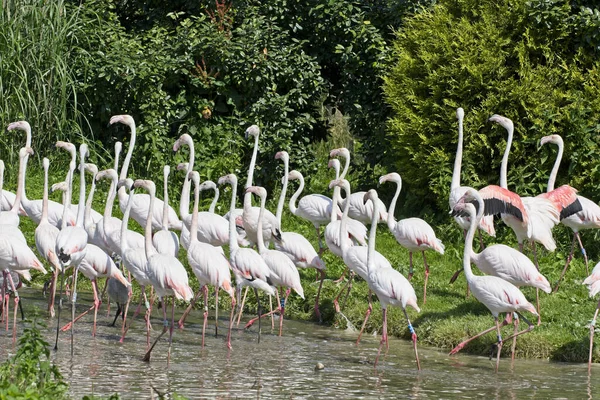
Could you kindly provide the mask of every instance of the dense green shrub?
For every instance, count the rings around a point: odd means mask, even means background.
[[[446,210],[457,138],[456,107],[465,108],[465,151],[463,159],[462,183],[479,187],[492,183],[498,184],[501,156],[505,146],[506,131],[485,121],[496,112],[511,118],[515,125],[515,140],[509,161],[508,178],[509,188],[525,195],[543,192],[557,149],[549,148],[538,153],[537,144],[542,136],[555,133],[561,134],[567,145],[557,184],[570,183],[592,198],[599,198],[597,153],[600,112],[600,84],[597,56],[599,11],[564,1],[533,1],[517,0],[503,1],[441,0],[431,8],[409,19],[398,33],[393,52],[393,68],[385,79],[385,93],[395,113],[389,124],[391,147],[386,153],[389,167],[399,170],[413,195],[412,206],[434,205],[439,211]]]

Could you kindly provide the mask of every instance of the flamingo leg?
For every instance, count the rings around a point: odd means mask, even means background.
[[[497,316],[494,316],[495,323],[497,334],[497,341],[498,339],[497,345],[497,349],[496,366],[495,371],[498,372],[499,362],[501,353],[502,345],[503,347],[503,342],[500,329],[500,324]]]
[[[333,301],[335,310],[339,313],[340,311],[340,307],[338,301],[341,294],[343,293],[347,286],[349,286],[351,281],[352,281],[354,274],[354,272],[351,272],[350,277],[347,283],[343,286],[341,290]]]
[[[202,347],[204,347],[205,333],[207,323],[208,313],[208,304],[207,306],[208,298],[208,285],[204,285],[201,290],[203,291],[204,296],[204,309],[203,318],[202,339]]]
[[[132,291],[130,287],[130,290],[128,292],[128,298],[123,311],[121,308],[123,307],[118,303],[117,302],[118,310],[121,309],[122,315],[123,316],[122,323],[122,327],[121,331],[122,335],[120,342],[123,343],[126,330],[126,322],[128,311],[128,310],[132,295]],[[114,323],[113,321],[113,327],[114,325],[115,321]],[[115,320],[116,322],[116,318],[115,316]]]
[[[342,309],[344,309],[349,296],[351,290],[353,285],[353,279],[354,275],[352,275],[349,279],[346,295],[345,294],[344,300],[342,304]]]
[[[258,343],[260,343],[261,329],[261,320],[260,322],[261,316],[261,309],[260,302],[259,298],[258,291],[255,287],[254,290],[257,302],[257,310],[259,327],[258,330]]]
[[[115,317],[113,321],[110,326],[114,327],[116,323],[116,321],[118,317],[122,312],[122,307],[120,303],[117,303],[117,309],[115,315]]]
[[[285,306],[287,303],[288,298],[291,291],[291,290],[292,289],[288,288],[285,295],[285,299],[281,299],[280,308],[280,313],[279,332],[279,336],[282,336],[283,321],[284,317],[285,310]]]
[[[485,247],[482,236],[481,231],[482,230],[478,230],[478,234],[480,247],[480,251],[482,251],[486,248]]]
[[[410,282],[411,281],[413,274],[413,261],[412,252],[409,252],[409,272],[407,278]]]
[[[269,295],[269,304],[271,320],[271,325],[273,331],[274,328],[274,319],[273,314],[272,297],[273,296]],[[279,289],[275,290],[276,296],[277,303],[279,303]]]
[[[359,345],[362,334],[372,311],[372,292],[373,291],[369,290],[368,295],[368,306],[362,326],[357,339],[356,343],[357,347]]]
[[[196,294],[180,318],[178,322],[178,325],[179,329],[183,329],[185,320],[193,308],[199,297],[202,293],[204,288],[200,288],[200,289]]]
[[[382,337],[378,351],[378,352],[374,365],[374,367],[376,367],[378,362],[381,351],[384,344],[387,344],[387,310],[386,308],[382,308],[383,318],[383,328]]]
[[[403,308],[403,312],[406,318],[408,325],[409,330],[411,333],[411,340],[412,338],[414,352],[417,365],[417,369],[420,371],[421,370],[417,347],[417,340],[418,338],[416,334],[406,311],[407,310]]]
[[[148,350],[143,358],[143,361],[147,362],[151,361],[150,360],[151,353],[153,349],[162,336],[166,333],[169,328],[168,323],[166,316],[165,303],[163,299],[161,299],[162,304],[163,308],[163,314],[164,318],[163,325],[163,329],[159,336],[158,336]],[[148,320],[150,316],[149,311],[147,311],[148,316]]]
[[[13,324],[13,343],[17,342],[16,341],[16,321],[18,308],[19,300],[19,296],[13,280],[12,276],[9,272],[8,274],[8,278],[12,289],[14,294],[14,299],[15,305],[14,303]],[[7,316],[8,318],[8,313]]]
[[[348,271],[348,269],[344,269],[342,274],[339,279],[335,280],[333,283],[337,284],[341,282],[342,282]]]
[[[575,235],[577,239],[582,253],[584,257],[586,268],[586,275],[589,275],[589,271],[588,260],[587,254],[585,249],[580,238],[579,232],[575,232]]]
[[[59,273],[58,268],[54,267],[53,275],[50,290],[50,294],[48,308],[49,313],[52,318],[55,316],[54,304],[55,300],[56,292],[56,288],[58,279],[58,275]]]
[[[555,293],[557,292],[560,284],[572,259],[573,258],[574,250],[577,238],[578,233],[574,232],[571,250],[569,255],[567,258],[567,260],[560,277],[553,291]]]
[[[92,286],[94,297],[94,321],[92,334],[95,338],[96,330],[97,314],[100,306],[101,304],[101,296],[99,299],[98,294],[98,289],[96,279],[92,280]],[[105,289],[107,285],[105,283]]]
[[[319,245],[319,256],[326,250],[326,246],[325,248],[322,243],[322,239],[320,231],[320,225],[316,225],[315,227]]]
[[[234,296],[232,296],[231,299],[231,310],[227,340],[227,346],[230,351],[232,349],[231,340],[231,335],[235,310],[236,304],[236,300]]]
[[[167,366],[169,365],[170,361],[170,357],[172,344],[172,340],[174,328],[174,316],[175,300],[175,296],[172,296],[171,318],[171,322],[169,328],[169,344],[168,351]],[[208,287],[206,287],[206,297],[208,293]]]
[[[511,360],[514,360],[515,358],[516,340],[516,336],[515,336],[518,332],[518,326],[520,321],[519,320],[518,316],[517,314],[514,318],[513,322],[514,324],[513,338],[511,349]]]
[[[244,293],[239,310],[239,314],[238,314],[236,326],[239,326],[240,321],[243,310],[244,305],[249,288],[248,286],[247,286]]]
[[[64,268],[61,272],[62,277],[61,278],[61,285],[59,293],[59,300],[58,311],[57,320],[56,337],[54,349],[56,351],[58,348],[58,341],[60,325],[60,316],[62,308],[62,294],[64,285],[65,277]]]
[[[73,328],[73,322],[77,322],[78,321],[83,317],[93,310],[95,309],[95,305],[92,305],[91,307],[82,313],[78,315],[75,319],[71,321],[61,328],[61,331],[65,332]]]
[[[75,312],[77,295],[76,286],[77,288],[78,266],[74,266],[73,279],[72,303],[71,311],[72,315],[71,336],[71,356],[75,355],[74,354],[74,332]]]
[[[507,338],[506,337],[505,341],[521,335],[525,333],[529,332],[534,329],[535,326],[527,319],[519,313],[518,312],[516,313],[519,317],[519,318],[523,320],[528,326],[527,328],[519,332],[515,333]]]
[[[218,320],[219,300],[219,288],[217,285],[215,288],[215,337],[219,336],[218,335]]]
[[[424,263],[425,269],[425,276],[424,287],[423,304],[427,303],[426,302],[426,297],[427,285],[429,273],[429,267],[426,261],[426,256],[424,251],[422,252],[423,256]]]
[[[589,349],[588,368],[588,372],[591,368],[592,361],[593,343],[593,339],[594,337],[596,320],[600,309],[600,300],[595,311],[594,317],[590,323],[590,344]]]
[[[123,328],[122,332],[122,336],[120,340],[121,343],[123,343],[126,334],[130,328],[135,318],[139,313],[141,309],[141,306],[145,296],[145,287],[141,286],[140,290],[141,288],[142,295],[140,295],[140,299],[137,307],[132,317],[131,318],[128,326]],[[127,313],[127,307],[126,309],[126,315]],[[129,298],[128,300],[128,305],[129,303]]]
[[[452,349],[449,355],[453,355],[457,353],[464,348],[464,346],[473,340],[478,338],[496,329],[496,326],[492,326],[492,327],[485,330],[466,340],[457,345],[456,347]],[[506,319],[502,322],[501,326],[504,326],[508,324],[512,318],[509,318],[511,314],[508,314]]]
[[[322,318],[319,309],[319,299],[322,287],[325,277],[325,272],[321,270],[320,272],[320,277],[321,275],[318,291],[316,296],[314,308],[315,314],[320,324],[321,322],[322,324]]]

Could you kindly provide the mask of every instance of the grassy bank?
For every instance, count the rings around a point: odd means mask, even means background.
[[[463,241],[459,229],[449,221],[434,228],[446,245],[446,255],[429,252],[427,257],[430,268],[427,303],[422,305],[424,272],[421,254],[414,254],[415,273],[412,283],[419,299],[420,314],[410,308],[409,313],[421,343],[447,351],[469,336],[493,325],[493,319],[489,311],[473,297],[465,298],[466,282],[463,275],[453,284],[449,284],[450,278],[462,265]],[[560,361],[583,362],[587,360],[589,330],[588,325],[596,306],[596,301],[588,297],[587,288],[580,284],[586,275],[582,255],[577,252],[558,293],[550,295],[540,292],[542,325],[520,338],[517,344],[517,357],[539,358]],[[323,257],[327,265],[327,278],[323,287],[320,306],[324,324],[342,328],[346,326],[346,320],[335,313],[332,301],[343,285],[334,283],[344,270],[343,262],[328,251]],[[570,231],[558,226],[555,233],[558,245],[557,253],[548,253],[538,248],[541,271],[554,286],[559,277],[571,244]],[[315,320],[313,305],[318,286],[315,270],[301,270],[306,300],[302,301],[297,295],[292,294],[286,308],[286,317],[303,320]],[[377,250],[387,257],[394,267],[406,276],[408,272],[408,252],[397,243],[383,223],[378,229]],[[356,280],[351,293],[342,311],[353,326],[359,328],[366,310],[368,288],[364,281]],[[318,243],[313,226],[289,214],[284,216],[284,229],[304,234],[313,244]],[[403,314],[400,310],[392,308],[389,314],[389,334],[408,339],[409,335]],[[495,340],[495,334],[491,333],[468,345],[463,351],[474,354],[488,354],[491,345]],[[501,242],[517,247],[512,234],[501,222],[497,222],[498,237],[504,239],[484,238],[487,244]],[[590,269],[594,267],[597,251],[594,242],[595,236],[594,232],[585,232],[582,237],[590,255]],[[381,331],[381,311],[374,296],[374,311],[367,326],[367,332]],[[30,180],[34,183],[28,193],[31,198],[41,197],[39,175],[34,171]],[[25,217],[20,224],[31,244],[35,226]],[[249,294],[245,313],[255,313],[255,297]],[[523,292],[530,301],[535,304],[535,289],[524,287]],[[105,193],[102,187],[95,203],[95,208],[101,210]],[[90,282],[83,278],[78,285],[81,291],[91,290]],[[221,311],[229,307],[229,300],[221,294]],[[32,285],[41,286],[45,277],[36,276]],[[190,280],[193,288],[197,291],[197,283],[190,271]],[[502,330],[505,337],[512,332],[512,325]],[[130,227],[141,231],[141,227],[131,220]],[[594,352],[594,361],[600,361],[600,350]],[[185,252],[181,249],[180,258],[185,261]],[[212,294],[210,298],[212,310],[214,299]],[[529,315],[531,321],[535,323],[535,317]],[[115,207],[115,215],[121,214]],[[226,192],[223,205],[228,197]],[[508,346],[503,350],[509,352]]]

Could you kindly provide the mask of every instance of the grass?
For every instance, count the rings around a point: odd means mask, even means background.
[[[409,308],[408,312],[421,343],[448,351],[464,339],[493,325],[493,319],[487,308],[472,297],[465,298],[466,284],[463,274],[453,285],[448,282],[455,271],[462,267],[463,237],[451,220],[434,228],[446,245],[445,256],[428,251],[427,256],[430,272],[426,304],[422,304],[424,273],[422,257],[418,254],[413,257],[415,272],[412,283],[419,299],[420,314]],[[556,361],[583,362],[588,359],[589,325],[597,303],[588,297],[587,288],[580,284],[586,275],[582,254],[578,251],[557,294],[540,293],[542,324],[531,332],[520,337],[517,343],[517,357],[546,359]],[[327,277],[322,290],[320,306],[324,325],[345,328],[346,320],[334,312],[333,299],[343,285],[332,282],[340,276],[345,268],[342,261],[329,252],[322,256],[327,265]],[[313,305],[318,287],[315,270],[300,270],[306,299],[303,301],[293,293],[286,307],[286,318],[314,321]],[[570,231],[558,226],[554,234],[558,244],[558,251],[550,254],[538,248],[541,270],[553,286],[558,279],[571,245]],[[376,248],[406,277],[408,271],[408,252],[397,243],[384,224],[378,227]],[[353,326],[360,327],[367,307],[367,284],[363,281],[355,280],[351,293],[342,311]],[[300,232],[314,244],[318,243],[313,225],[289,214],[284,214],[284,230]],[[409,339],[410,335],[402,311],[390,307],[388,328],[390,335]],[[465,346],[462,352],[487,355],[496,335],[491,333]],[[41,198],[42,178],[41,171],[34,164],[28,174],[28,197]],[[496,225],[499,239],[485,238],[486,244],[503,243],[516,247],[513,234],[498,220]],[[374,309],[365,331],[381,333],[381,311],[374,296]],[[587,231],[582,234],[584,244],[588,244],[588,252],[592,259],[597,259],[598,249],[593,245],[595,233]],[[96,209],[102,210],[108,184],[103,184],[97,190],[94,204]],[[33,243],[34,223],[23,217],[21,226],[29,242]],[[256,305],[254,296],[249,293],[245,313],[255,313]],[[231,302],[221,291],[221,314],[223,318]],[[89,280],[81,279],[77,286],[79,291],[91,291]],[[524,287],[523,292],[531,302],[535,304],[535,289]],[[32,285],[41,287],[46,277],[35,275]],[[197,290],[198,284],[188,268],[192,289]],[[143,232],[137,223],[130,219],[130,228]],[[230,190],[223,194],[222,209],[228,201]],[[509,326],[503,329],[503,337],[508,336],[513,328]],[[181,249],[180,258],[187,267],[185,251]],[[600,352],[596,348],[593,359],[600,362]],[[214,296],[210,295],[210,310],[214,308]],[[121,216],[117,206],[113,214]],[[138,286],[134,285],[137,302]],[[505,346],[503,351],[508,352],[510,346]],[[529,315],[530,319],[535,323],[535,317]],[[594,264],[590,259],[590,270]]]

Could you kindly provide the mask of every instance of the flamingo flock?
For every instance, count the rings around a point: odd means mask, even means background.
[[[94,311],[92,335],[96,335],[96,322],[103,295],[97,285],[98,278],[107,278],[105,289],[117,308],[113,326],[121,315],[121,343],[143,307],[146,330],[146,351],[143,359],[147,362],[161,337],[169,332],[168,361],[176,325],[175,310],[176,302],[190,303],[176,323],[181,330],[196,301],[203,297],[202,347],[207,326],[209,285],[215,289],[215,336],[218,332],[219,291],[224,291],[232,301],[225,345],[232,350],[232,328],[240,319],[247,292],[251,287],[257,299],[257,315],[244,326],[247,330],[257,322],[259,343],[262,318],[279,314],[279,337],[282,333],[286,306],[296,296],[305,299],[298,269],[315,268],[320,283],[314,302],[314,316],[321,322],[319,303],[326,267],[322,255],[327,250],[341,258],[351,274],[333,302],[336,312],[341,312],[339,296],[350,291],[356,274],[369,285],[369,305],[356,342],[357,346],[373,308],[371,295],[377,296],[383,315],[382,337],[374,366],[379,362],[381,351],[388,348],[387,311],[389,305],[402,308],[413,344],[416,368],[421,369],[417,346],[417,335],[408,313],[409,306],[417,312],[425,306],[430,268],[424,252],[431,250],[444,255],[444,245],[427,222],[417,217],[396,220],[394,214],[402,186],[401,176],[394,172],[381,176],[378,184],[389,182],[397,186],[388,209],[374,189],[353,193],[346,177],[350,166],[350,151],[345,148],[331,150],[328,167],[334,169],[335,177],[331,182],[332,198],[317,193],[301,196],[305,186],[302,173],[289,169],[290,155],[282,150],[273,157],[283,163],[282,188],[275,215],[266,208],[268,194],[265,188],[252,184],[261,130],[254,124],[244,134],[255,141],[241,208],[237,208],[238,178],[232,173],[217,180],[201,182],[199,173],[194,170],[194,138],[183,133],[172,146],[175,153],[187,146],[190,160],[176,167],[185,173],[178,213],[169,204],[170,165],[164,166],[162,200],[157,198],[155,182],[128,176],[136,139],[136,124],[130,115],[112,116],[109,125],[124,124],[132,134],[123,164],[119,172],[120,143],[115,144],[114,167],[100,171],[96,165],[85,162],[90,153],[87,146],[58,141],[55,146],[69,153],[69,168],[65,178],[51,187],[63,191],[63,205],[49,200],[49,159],[43,158],[44,184],[42,200],[29,200],[25,193],[28,158],[33,154],[31,126],[25,121],[11,123],[7,129],[25,131],[26,143],[20,150],[16,194],[3,190],[4,163],[0,161],[0,267],[2,271],[2,318],[8,327],[10,295],[14,296],[13,335],[15,339],[20,279],[31,280],[31,268],[45,274],[47,270],[28,245],[19,226],[20,217],[27,216],[36,223],[35,240],[37,252],[52,270],[48,308],[50,316],[57,314],[57,349],[60,331],[70,331],[72,352],[74,324],[89,312]],[[540,318],[539,298],[535,307],[518,288],[528,286],[550,293],[552,288],[537,264],[536,242],[550,251],[557,249],[551,229],[561,222],[574,231],[572,249],[561,275],[562,279],[572,258],[577,241],[588,264],[588,260],[578,230],[600,227],[600,207],[567,185],[553,189],[564,148],[559,135],[543,137],[540,144],[557,144],[558,154],[548,182],[547,192],[534,197],[522,197],[507,188],[507,165],[515,127],[510,119],[496,114],[489,119],[506,129],[508,138],[500,172],[499,186],[490,185],[479,190],[460,185],[464,110],[457,109],[459,135],[449,200],[450,210],[465,236],[463,265],[453,278],[453,282],[463,270],[472,295],[487,307],[494,318],[494,326],[458,344],[450,353],[457,353],[475,338],[496,330],[496,371],[504,341],[512,339],[513,358],[517,337],[535,328],[522,313],[527,312]],[[375,250],[377,225],[384,221],[399,244],[408,250],[409,264],[406,278],[385,256]],[[288,185],[295,180],[300,183],[289,200],[289,212],[313,224],[318,238],[318,249],[300,233],[283,231],[282,218]],[[484,248],[481,236],[479,254],[472,248],[476,230],[495,236],[493,216],[498,215],[516,234],[520,251],[499,243]],[[77,279],[79,272],[91,281],[94,301],[89,309],[76,317]],[[411,283],[414,252],[422,252],[425,278],[421,303]],[[73,277],[70,293],[71,318],[63,327],[60,322],[65,278],[71,268]],[[103,214],[91,209],[96,185],[105,179],[110,182]],[[151,344],[151,313],[156,297],[163,311],[163,329]],[[231,186],[230,209],[224,217],[214,212],[220,187]],[[592,296],[600,292],[600,262],[585,281]],[[202,190],[216,193],[209,211],[199,211],[199,197]],[[133,281],[142,289],[134,315],[128,317]],[[72,186],[79,152],[79,204],[72,204]],[[264,313],[259,291],[276,298],[276,307]],[[514,322],[514,333],[503,340],[500,327]],[[129,217],[144,227],[144,236],[129,229]],[[600,304],[590,325],[590,364],[594,330]],[[179,258],[181,247],[185,249],[192,278]],[[523,252],[523,244],[530,243],[534,253],[534,263]],[[123,214],[122,220],[111,215],[116,199]],[[201,289],[195,294],[190,287],[194,277]],[[86,193],[86,174],[91,175],[91,189]],[[470,265],[474,263],[484,275],[475,275]],[[519,331],[519,320],[527,322],[527,328]],[[193,208],[188,209],[193,188]],[[341,174],[339,157],[345,163]],[[259,206],[251,204],[256,195]],[[55,312],[57,287],[59,302]],[[500,323],[500,313],[507,315]],[[171,309],[167,316],[169,296]]]

